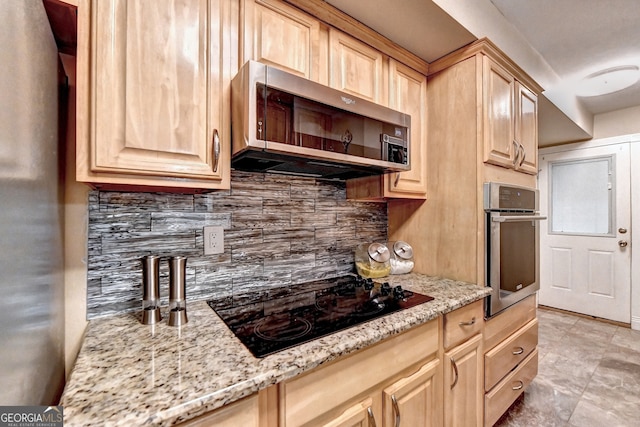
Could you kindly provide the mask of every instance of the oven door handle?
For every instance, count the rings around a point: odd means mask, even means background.
[[[524,215],[519,216],[496,216],[492,217],[492,221],[501,223],[506,222],[515,222],[534,221],[539,221],[548,219],[546,216],[540,216],[534,215],[530,216]]]

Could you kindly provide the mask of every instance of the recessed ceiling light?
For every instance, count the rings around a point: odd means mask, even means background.
[[[604,70],[593,73],[587,76],[579,83],[577,91],[578,96],[588,97],[604,95],[622,90],[635,84],[640,78],[640,71],[639,66],[631,65],[608,68]]]

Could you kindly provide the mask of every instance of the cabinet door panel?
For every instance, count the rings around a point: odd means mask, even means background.
[[[485,56],[483,57],[484,117],[484,161],[493,164],[509,167],[513,167],[514,151],[514,108],[513,97],[515,81],[514,77],[494,61]]]
[[[94,117],[95,131],[92,147],[92,170],[99,172],[120,172],[132,174],[220,178],[213,170],[212,141],[213,133],[208,128],[208,81],[210,77],[208,28],[211,11],[207,0],[158,1],[150,0],[106,0],[95,3],[95,56]],[[219,10],[213,10],[213,16],[220,16]],[[218,2],[212,2],[214,8],[219,9]]]
[[[282,402],[280,416],[286,426],[301,425],[309,425],[315,420],[341,407],[359,394],[363,394],[388,379],[399,374],[410,366],[416,365],[430,355],[435,354],[438,348],[439,338],[438,322],[434,320],[409,330],[366,349],[279,384],[279,389]],[[393,359],[392,365],[386,362]],[[385,369],[378,369],[382,365]]]
[[[483,367],[482,344],[482,335],[477,335],[466,342],[445,353],[444,362],[444,426],[481,426],[483,422]]]
[[[427,77],[402,64],[392,60],[390,64],[390,101],[389,106],[411,116],[411,132],[410,137],[411,147],[411,171],[388,174],[388,196],[407,197],[425,198],[427,174],[426,167],[427,162],[426,155],[427,150],[426,129]]]
[[[329,34],[330,42],[330,86],[343,91],[383,105],[388,105],[384,96],[383,56],[380,52],[357,40],[339,31],[331,29]]]
[[[371,398],[368,398],[363,401],[356,404],[348,408],[341,414],[337,417],[329,421],[321,424],[324,427],[366,427],[370,426],[369,419],[373,415],[372,408],[373,402]],[[371,415],[369,413],[371,410]]]
[[[319,50],[320,24],[318,20],[280,2],[271,0],[251,0],[245,2],[244,61],[253,60],[268,64],[274,65],[284,70],[315,81],[319,80]]]
[[[537,103],[537,97],[534,93],[518,82],[516,82],[516,100],[515,123],[515,135],[516,141],[520,143],[524,150],[524,158],[517,169],[532,174],[537,174],[538,142],[538,126]]]
[[[260,410],[259,399],[257,394],[218,409],[194,419],[179,424],[180,427],[208,427],[212,426],[221,427],[260,427]]]
[[[394,383],[383,391],[383,413],[385,426],[394,426],[399,419],[401,425],[420,427],[441,426],[441,413],[442,409],[441,396],[441,362],[437,359],[422,366],[419,371]]]

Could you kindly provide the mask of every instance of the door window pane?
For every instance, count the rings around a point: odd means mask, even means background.
[[[550,170],[550,191],[551,233],[583,234],[594,235],[610,235],[613,228],[613,209],[614,177],[612,173],[613,163],[613,156],[609,156],[566,162],[552,162]]]

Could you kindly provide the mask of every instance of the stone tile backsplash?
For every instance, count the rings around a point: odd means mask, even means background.
[[[88,259],[88,319],[141,309],[142,256],[153,254],[163,257],[160,270],[162,305],[168,304],[168,257],[178,255],[187,256],[187,301],[198,299],[214,299],[222,306],[245,303],[239,298],[261,299],[271,288],[294,287],[296,283],[336,276],[354,271],[354,251],[357,243],[387,240],[387,203],[368,203],[347,201],[344,183],[232,171],[231,190],[192,195],[167,193],[91,192],[89,198]],[[205,256],[203,246],[203,226],[215,225],[224,227],[224,254]]]

